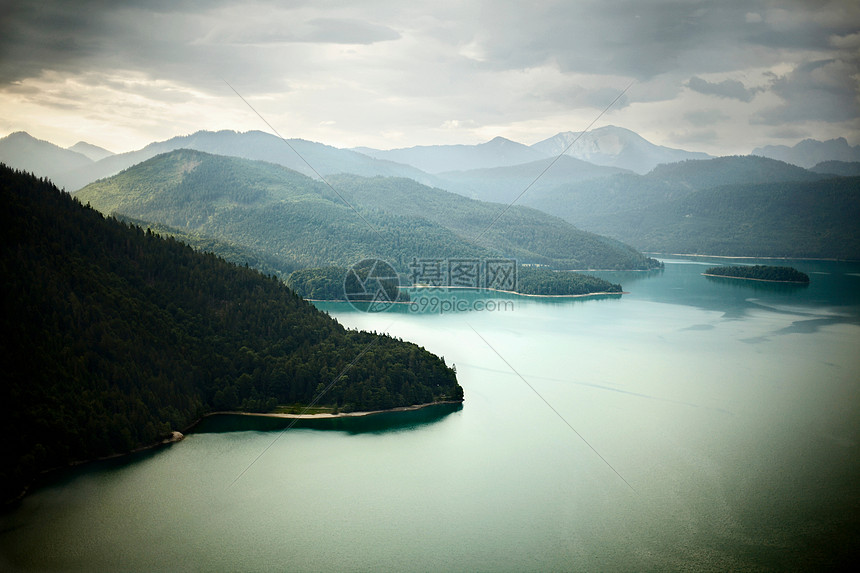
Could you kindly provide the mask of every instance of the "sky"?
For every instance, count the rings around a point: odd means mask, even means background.
[[[660,0],[581,0],[510,2],[478,0],[339,0],[228,2],[216,0],[0,0],[0,137],[19,130],[65,147],[82,140],[119,153],[199,130],[258,130],[345,147],[366,146],[384,149],[435,144],[477,144],[501,136],[529,145],[560,132],[614,125],[631,129],[656,144],[719,155],[748,154],[755,146],[844,137],[853,145],[860,144],[860,1]]]

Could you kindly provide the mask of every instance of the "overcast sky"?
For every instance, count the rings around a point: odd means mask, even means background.
[[[479,143],[500,135],[529,145],[561,131],[581,131],[632,81],[629,91],[593,126],[616,125],[636,131],[654,143],[720,155],[747,153],[760,144],[793,144],[805,138],[846,137],[851,144],[860,144],[860,1],[613,0],[536,2],[357,0],[235,3],[208,0],[60,1],[0,1],[0,136],[21,130],[66,147],[82,140],[119,152],[202,129],[271,130],[229,87],[227,81],[284,137],[298,137],[344,147],[363,145],[380,148],[443,143]]]

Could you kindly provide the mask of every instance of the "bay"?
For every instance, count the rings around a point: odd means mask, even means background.
[[[0,570],[120,571],[447,570],[492,571],[601,570],[773,570],[825,568],[857,555],[860,532],[860,388],[860,264],[825,261],[743,261],[791,265],[811,275],[808,288],[701,277],[706,266],[737,261],[666,256],[664,271],[595,273],[623,285],[628,294],[603,298],[547,299],[464,291],[412,293],[488,310],[442,312],[442,304],[424,306],[424,313],[404,304],[384,313],[360,313],[344,303],[318,303],[345,326],[385,332],[420,344],[455,365],[466,395],[464,405],[287,427],[282,421],[219,418],[175,445],[117,460],[90,464],[58,475],[0,518]]]

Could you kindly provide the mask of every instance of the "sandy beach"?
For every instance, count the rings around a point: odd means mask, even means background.
[[[206,415],[226,414],[261,417],[269,417],[291,419],[320,419],[331,418],[358,417],[384,413],[413,411],[432,406],[447,404],[458,404],[463,402],[451,400],[452,401],[440,401],[415,405],[399,407],[389,409],[369,411],[360,411],[334,414],[330,413],[306,414],[270,413],[258,413],[235,411],[231,411],[213,412]]]

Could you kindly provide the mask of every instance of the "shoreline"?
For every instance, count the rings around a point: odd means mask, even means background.
[[[764,282],[776,283],[789,284],[804,285],[808,285],[810,283],[807,281],[789,281],[785,280],[763,279],[748,277],[741,277],[725,275],[702,273],[702,276],[721,278],[741,280],[746,280]]]
[[[528,297],[547,298],[579,298],[595,296],[618,295],[631,294],[627,291],[615,292],[597,292],[581,294],[569,294],[553,295],[537,294],[521,293],[513,291],[506,291],[494,289],[483,289],[486,290],[490,290],[496,292]]]
[[[407,287],[400,287],[407,289],[424,289],[457,290],[485,291],[527,297],[552,298],[578,298],[595,296],[618,295],[631,294],[627,291],[615,292],[597,292],[581,294],[571,294],[549,295],[524,293],[488,288],[482,288],[459,286],[450,286],[440,287],[429,285],[412,285]],[[341,302],[350,303],[350,301],[342,299],[303,299],[309,302]],[[394,301],[389,304],[412,304],[412,301]]]
[[[222,411],[206,413],[197,418],[180,432],[176,430],[171,431],[170,435],[156,442],[140,446],[129,451],[83,460],[76,460],[63,465],[52,467],[41,471],[33,477],[31,481],[24,485],[21,491],[13,497],[0,502],[0,511],[7,511],[23,500],[32,491],[39,488],[43,481],[60,472],[93,463],[113,460],[155,449],[172,445],[183,440],[204,418],[215,415],[224,414],[293,419],[329,419],[345,417],[360,417],[395,412],[413,411],[437,405],[452,404],[462,404],[464,400],[446,400],[414,405],[397,407],[389,409],[332,414],[328,413],[314,414],[295,414],[261,413],[234,411]]]
[[[66,464],[45,469],[37,473],[23,488],[19,494],[12,498],[4,500],[0,505],[0,511],[9,510],[22,501],[33,489],[37,489],[41,486],[41,482],[60,472],[93,463],[113,460],[174,444],[185,439],[185,433],[173,430],[170,435],[156,442],[140,446],[126,452],[121,452],[89,459],[72,461]],[[199,421],[202,417],[184,430],[186,431]]]
[[[305,414],[275,413],[241,412],[243,411],[225,411],[211,412],[204,415],[199,419],[215,415],[237,415],[263,417],[270,417],[288,419],[327,419],[351,417],[360,417],[395,412],[402,412],[413,411],[437,405],[452,404],[462,404],[463,400],[447,400],[407,406],[402,406],[388,409],[367,411],[362,411],[339,413],[335,414],[331,413]],[[197,420],[194,425],[195,425],[201,420]]]
[[[856,262],[856,259],[823,258],[817,257],[801,257],[779,256],[740,256],[722,255],[700,254],[678,253],[662,253],[651,252],[643,254],[658,256],[676,256],[706,258],[733,259],[752,260],[758,259],[763,260],[788,260],[811,261],[849,262]]]

